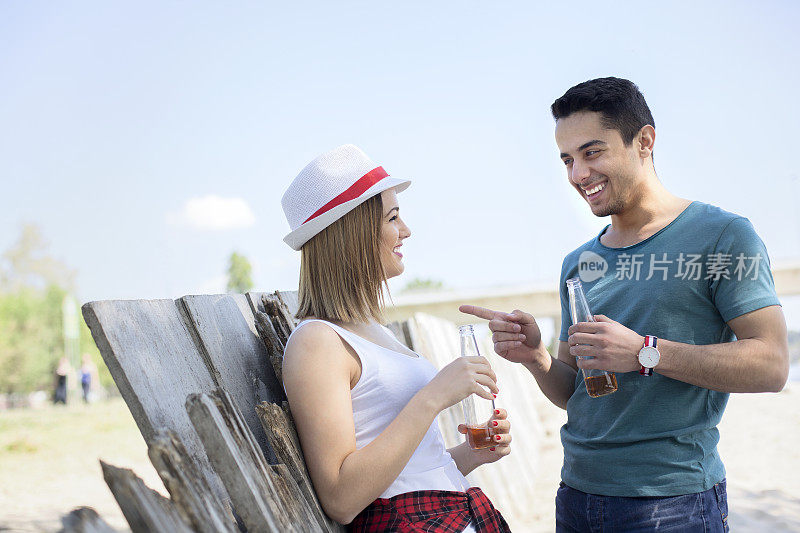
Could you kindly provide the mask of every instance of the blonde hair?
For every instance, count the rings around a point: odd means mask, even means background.
[[[376,195],[359,205],[306,242],[301,249],[301,262],[299,286],[299,307],[296,317],[301,319],[311,316],[325,320],[367,322],[373,319],[383,323],[383,288],[386,284],[386,275],[381,259],[381,227],[383,215],[383,207],[380,195]]]

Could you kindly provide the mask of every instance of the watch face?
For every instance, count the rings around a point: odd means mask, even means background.
[[[651,368],[655,367],[658,363],[660,358],[660,354],[656,348],[647,346],[648,347],[644,347],[640,350],[638,358],[641,365],[647,368]]]

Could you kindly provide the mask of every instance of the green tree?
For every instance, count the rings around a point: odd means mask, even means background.
[[[417,277],[412,279],[401,289],[400,293],[431,291],[436,291],[444,289],[444,283],[439,280],[427,278],[421,278]]]
[[[251,265],[245,256],[233,251],[229,259],[227,291],[235,293],[244,293],[252,290],[254,285],[252,279],[252,270]]]
[[[11,393],[24,392],[40,389],[49,389],[52,382],[52,373],[58,360],[64,352],[61,328],[61,303],[67,291],[54,285],[49,285],[43,292],[29,287],[22,287],[11,293],[0,294],[0,391]]]
[[[51,390],[53,382],[53,374],[57,361],[64,355],[62,304],[66,295],[74,289],[75,272],[49,255],[47,243],[38,227],[32,224],[27,224],[22,227],[18,241],[0,255],[0,392],[11,393],[27,392],[39,389]],[[107,386],[111,378],[91,338],[89,331],[81,318],[80,345],[82,353],[89,353],[98,365],[101,383]]]

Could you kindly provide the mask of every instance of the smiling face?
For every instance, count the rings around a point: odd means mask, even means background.
[[[411,235],[410,231],[400,217],[396,190],[392,188],[381,193],[381,202],[383,206],[383,217],[381,222],[380,255],[385,274],[387,279],[400,275],[404,271],[403,256],[400,250],[403,240]]]
[[[557,120],[555,136],[562,160],[566,167],[569,181],[589,205],[593,213],[599,217],[621,214],[635,199],[643,180],[643,154],[640,144],[641,133],[635,137],[629,147],[625,145],[619,132],[614,129],[607,129],[602,126],[600,112],[581,111]],[[649,150],[646,155],[649,160]]]

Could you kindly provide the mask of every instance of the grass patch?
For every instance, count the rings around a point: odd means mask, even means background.
[[[38,445],[25,438],[18,438],[4,445],[4,451],[13,454],[20,454],[33,453],[39,450]]]
[[[64,456],[71,453],[80,454],[102,444],[117,442],[114,447],[101,446],[105,450],[132,447],[138,448],[141,444],[141,437],[133,419],[124,402],[118,398],[110,400],[87,405],[77,402],[64,406],[49,405],[38,409],[24,409],[4,411],[0,412],[0,467],[7,460],[19,461],[20,457],[24,455],[33,459],[51,455],[55,457]]]
[[[98,459],[103,459],[117,466],[133,469],[150,487],[163,491],[163,487],[147,456],[146,445],[124,401],[119,397],[87,405],[77,400],[65,406],[46,405],[40,408],[0,411],[0,532],[8,528],[15,531],[56,531],[60,529],[60,517],[79,506],[94,507],[106,521],[117,529],[126,530],[126,523],[103,478]]]

